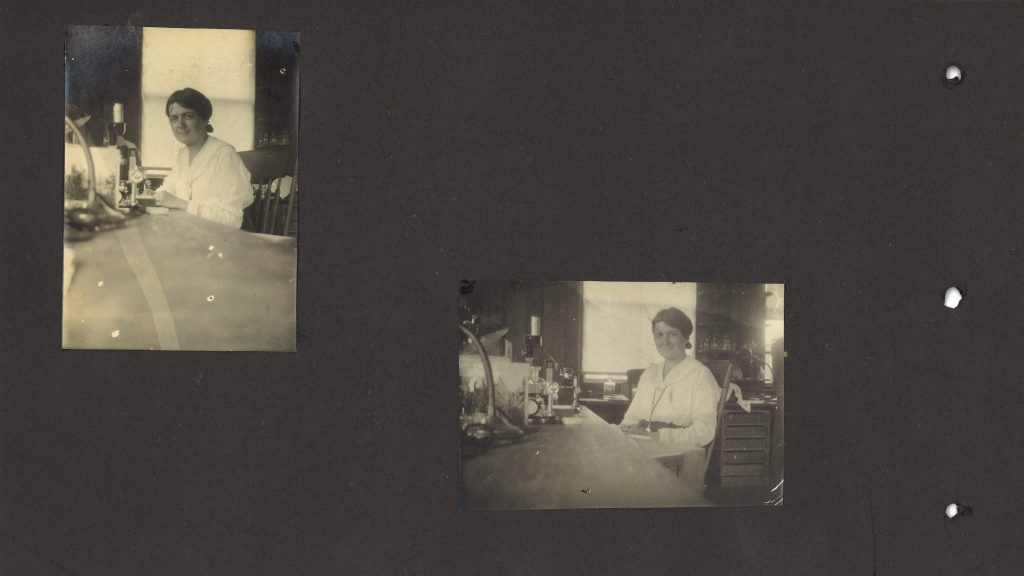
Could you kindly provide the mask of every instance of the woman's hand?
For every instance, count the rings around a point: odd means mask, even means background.
[[[156,205],[173,209],[185,210],[188,206],[188,202],[179,198],[176,196],[165,190],[158,190],[155,194]]]
[[[619,425],[622,432],[628,435],[649,435],[650,433],[648,429],[645,425],[635,424],[631,425]]]

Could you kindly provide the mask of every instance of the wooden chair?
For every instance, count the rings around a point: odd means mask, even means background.
[[[633,388],[637,386],[640,379],[645,370],[646,369],[632,369],[627,371],[627,381],[625,394],[631,401],[633,397]]]
[[[284,192],[281,188],[281,181],[287,176],[291,176],[287,197],[287,203],[280,234],[285,236],[289,235],[289,230],[298,195],[298,165],[295,146],[271,146],[239,153],[251,176],[251,181],[254,191],[254,202],[246,211],[246,215],[251,221],[251,228],[243,224],[243,229],[266,234],[276,234],[280,202]]]
[[[702,493],[707,485],[707,471],[717,443],[721,442],[721,438],[724,425],[725,406],[729,397],[729,384],[732,378],[733,363],[729,360],[721,379],[713,368],[720,390],[718,406],[717,407],[717,421],[715,435],[711,442],[706,447],[702,471],[699,480],[700,484],[698,488]]]

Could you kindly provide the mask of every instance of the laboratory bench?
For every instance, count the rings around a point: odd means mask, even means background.
[[[634,440],[584,406],[579,413],[564,412],[563,423],[531,426],[523,439],[509,444],[493,446],[481,455],[462,459],[460,503],[465,510],[500,509],[625,508],[711,506],[696,485],[686,481],[655,458],[671,456],[666,453],[652,454],[650,447],[644,447],[645,440]]]
[[[65,284],[63,324],[63,347],[85,349],[290,351],[295,349],[296,239],[235,230],[176,209],[164,214],[143,214],[126,221],[122,227],[97,233],[94,237],[77,241],[65,241]]]

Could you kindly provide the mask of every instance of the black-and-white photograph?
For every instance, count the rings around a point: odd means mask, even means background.
[[[783,505],[784,419],[784,284],[568,281],[562,282],[464,281],[460,289],[460,506],[465,509],[657,508],[662,507],[777,506]]]
[[[67,28],[65,51],[65,135],[63,306],[62,340],[64,349],[251,351],[294,351],[296,343],[296,273],[299,208],[298,162],[299,34],[292,32],[188,28],[74,26]]]

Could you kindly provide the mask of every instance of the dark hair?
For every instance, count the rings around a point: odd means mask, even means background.
[[[165,112],[169,117],[169,109],[172,104],[176,103],[185,108],[193,110],[207,123],[206,132],[212,132],[213,128],[209,121],[213,111],[212,103],[205,95],[198,91],[189,87],[186,87],[171,94],[167,101],[165,108]]]
[[[660,310],[652,320],[652,331],[656,329],[657,323],[662,322],[673,328],[677,329],[681,332],[683,337],[688,340],[694,329],[693,324],[689,317],[679,309],[673,307]],[[686,349],[691,347],[690,342],[686,341]]]

